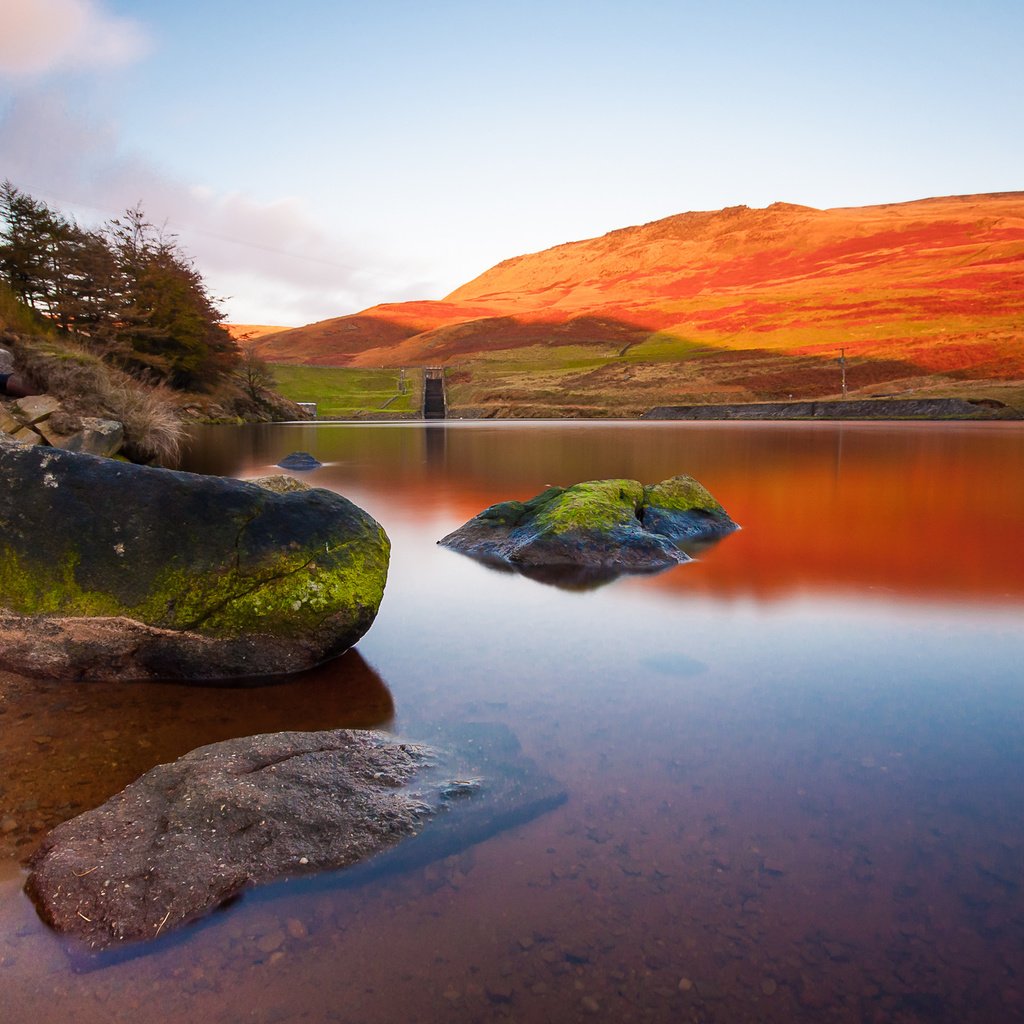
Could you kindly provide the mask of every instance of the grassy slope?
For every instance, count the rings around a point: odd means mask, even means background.
[[[438,303],[401,303],[260,339],[255,346],[269,357],[370,367],[442,364],[449,368],[449,398],[455,412],[473,415],[633,415],[655,404],[837,397],[840,391],[839,349],[846,348],[848,388],[854,396],[957,394],[1001,399],[1020,405],[1024,391],[1024,193],[940,198],[885,206],[821,211],[779,203],[762,211],[738,208],[682,215],[503,262]]]
[[[422,404],[422,375],[415,371],[406,373],[403,385],[400,371],[395,369],[362,369],[273,363],[271,367],[278,392],[295,402],[316,402],[320,419],[381,418],[403,418],[419,415]]]

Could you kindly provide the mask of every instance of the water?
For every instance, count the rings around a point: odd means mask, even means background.
[[[62,685],[9,680],[3,685],[0,800],[17,827],[4,834],[10,859],[0,877],[0,967],[6,1016],[44,1021],[399,1021],[1004,1022],[1024,1020],[1024,544],[1024,430],[1012,424],[451,424],[290,426],[204,429],[187,468],[237,476],[259,476],[290,450],[310,450],[326,465],[305,478],[344,493],[380,520],[393,540],[392,570],[379,618],[355,652],[306,679],[245,693],[169,686]],[[459,721],[501,722],[515,730],[526,752],[568,789],[568,802],[540,818],[423,869],[353,888],[254,895],[150,955],[91,973],[77,973],[21,894],[17,863],[48,826],[104,799],[144,770],[207,741],[281,728],[381,726],[418,739]],[[488,503],[583,479],[621,475],[652,483],[681,471],[701,478],[744,528],[675,570],[577,593],[485,568],[434,543]]]

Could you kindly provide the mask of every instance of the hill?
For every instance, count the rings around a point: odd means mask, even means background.
[[[269,334],[279,333],[290,329],[282,326],[265,325],[224,323],[223,326],[235,342],[244,347],[251,341]]]
[[[653,405],[837,397],[842,383],[836,357],[845,349],[850,394],[968,394],[1019,403],[1024,394],[1024,192],[938,198],[868,207],[821,210],[789,204],[688,213],[504,261],[442,300],[392,304],[255,339],[254,348],[267,360],[356,367],[446,365],[451,404],[462,415],[634,415]]]

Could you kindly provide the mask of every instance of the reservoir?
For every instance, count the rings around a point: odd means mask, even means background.
[[[3,677],[0,723],[0,818],[16,823],[0,837],[0,970],[5,1019],[63,1022],[349,1022],[361,1024],[500,1021],[775,1022],[1022,1022],[1024,1017],[1024,429],[1014,423],[666,423],[441,421],[422,423],[328,423],[198,428],[182,468],[242,478],[266,475],[290,451],[309,451],[324,465],[297,477],[348,496],[382,523],[393,544],[389,579],[378,619],[353,651],[303,677],[248,689],[152,684],[71,684]],[[154,765],[216,740],[278,730],[373,726],[424,742],[461,723],[495,723],[513,732],[527,755],[566,790],[562,805],[428,865],[350,885],[342,879],[251,892],[225,910],[132,958],[94,968],[71,959],[22,894],[22,860],[49,827],[104,800]],[[673,570],[582,588],[490,569],[435,542],[490,504],[589,479],[620,477],[653,483],[683,472],[698,478],[742,527]]]

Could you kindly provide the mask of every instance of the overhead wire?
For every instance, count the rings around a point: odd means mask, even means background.
[[[228,243],[289,258],[331,267],[351,273],[357,273],[359,269],[349,264],[345,264],[315,256],[306,255],[225,235],[199,227],[186,225],[183,230]],[[65,206],[89,210],[111,219],[118,215],[108,210],[90,203],[59,197],[45,190],[29,185],[24,189],[31,194]]]

